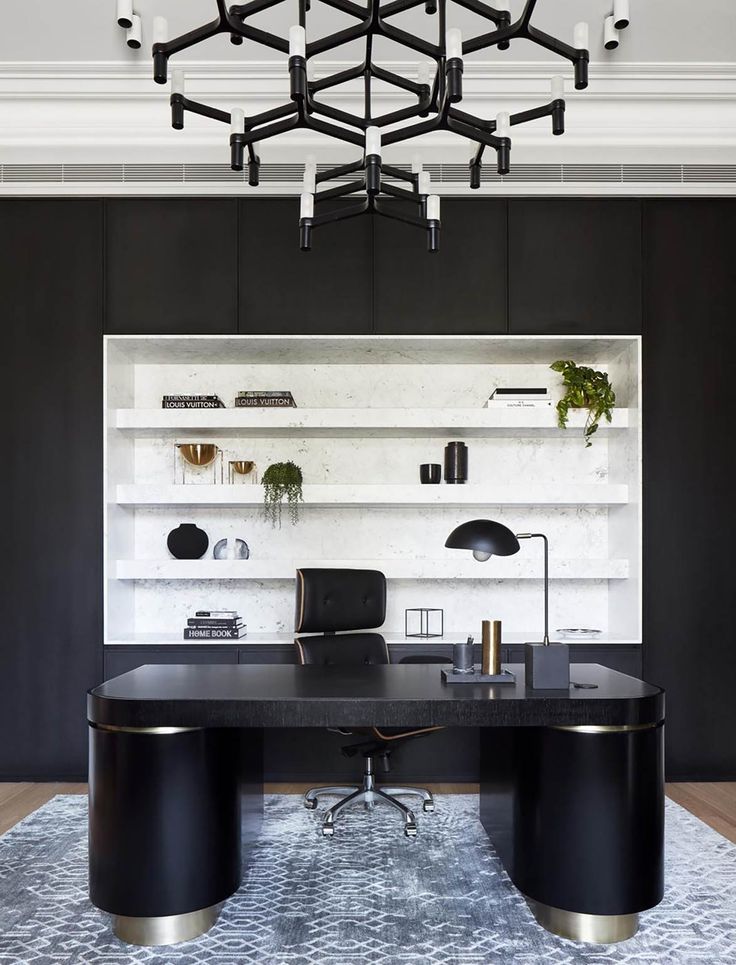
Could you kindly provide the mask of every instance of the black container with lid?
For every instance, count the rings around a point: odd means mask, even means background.
[[[461,441],[453,441],[446,444],[444,455],[444,474],[445,482],[449,484],[462,484],[466,482],[468,477],[468,449],[465,443]]]

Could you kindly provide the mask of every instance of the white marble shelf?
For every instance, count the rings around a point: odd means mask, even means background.
[[[472,409],[430,408],[424,409],[394,408],[250,409],[116,409],[109,413],[108,425],[137,435],[197,433],[205,437],[220,435],[272,436],[443,436],[449,434],[468,437],[497,434],[560,433],[554,408],[484,408]],[[634,410],[622,409],[614,410],[612,424],[602,421],[600,430],[625,429],[635,424]],[[569,428],[573,432],[582,428],[586,419],[586,412],[570,412]]]
[[[303,486],[304,505],[308,507],[341,506],[362,508],[368,506],[414,506],[589,505],[606,505],[627,504],[630,490],[624,484],[569,484],[550,485],[487,486],[481,485],[401,485],[367,484],[345,485],[333,484]],[[175,485],[117,485],[114,499],[118,505],[236,507],[263,507],[263,486],[244,484],[235,485],[179,484]]]
[[[294,641],[295,633],[283,632],[267,632],[250,633],[236,641],[219,640],[210,642],[201,640],[183,640],[181,631],[171,633],[139,632],[112,638],[106,642],[106,646],[121,646],[144,645],[152,648],[168,646],[185,647],[225,647],[249,645],[273,646],[278,645],[289,645]],[[389,645],[404,644],[430,648],[434,646],[445,645],[467,640],[467,632],[445,633],[442,637],[426,638],[406,637],[402,631],[379,630]],[[574,646],[609,645],[622,645],[641,644],[639,640],[627,639],[608,633],[602,633],[594,638],[583,640],[564,641]],[[539,638],[539,629],[526,632],[510,632],[503,635],[503,645],[521,644]],[[480,635],[476,634],[476,642],[480,642]]]
[[[443,559],[319,560],[297,559],[275,560],[181,560],[165,559],[117,560],[114,565],[114,575],[119,580],[293,580],[297,567],[364,568],[381,570],[388,579],[433,580],[522,580],[542,578],[542,570],[538,561],[520,560],[515,557],[499,557],[484,564],[471,559]],[[549,578],[583,580],[627,579],[629,573],[628,559],[569,559],[551,558]]]

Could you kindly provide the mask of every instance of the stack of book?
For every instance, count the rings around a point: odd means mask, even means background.
[[[522,388],[505,387],[495,389],[485,407],[525,408],[552,407],[552,402],[547,388],[528,387]]]
[[[162,408],[167,409],[197,409],[220,408],[224,407],[222,400],[216,395],[164,395],[162,398]]]
[[[213,610],[211,611],[196,611],[195,616],[187,619],[187,626],[184,630],[183,639],[188,640],[236,640],[246,635],[246,627],[236,610]]]
[[[297,407],[291,392],[289,391],[244,391],[239,392],[235,400],[235,407]]]

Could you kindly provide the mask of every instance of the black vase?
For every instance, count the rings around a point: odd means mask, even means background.
[[[447,444],[445,448],[444,459],[444,466],[445,482],[449,484],[463,484],[467,481],[468,475],[468,449],[465,443],[460,441],[454,441]]]
[[[167,541],[167,546],[172,556],[178,559],[198,559],[204,556],[209,546],[209,539],[206,533],[193,523],[182,523],[168,534]]]

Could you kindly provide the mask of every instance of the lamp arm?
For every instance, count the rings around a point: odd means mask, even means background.
[[[543,643],[546,647],[550,644],[549,637],[549,564],[548,560],[549,554],[549,547],[548,540],[545,534],[537,533],[516,533],[517,539],[522,539],[541,538],[544,543],[544,634]]]

